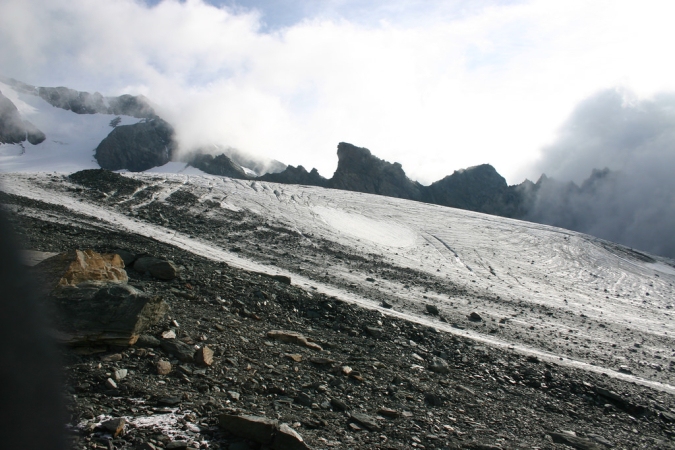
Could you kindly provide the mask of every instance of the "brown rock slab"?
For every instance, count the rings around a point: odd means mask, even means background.
[[[42,261],[35,265],[31,270],[37,285],[46,293],[57,287],[72,286],[87,282],[112,283],[126,283],[128,279],[123,260],[116,254],[100,254],[90,250],[73,250],[68,252],[58,254]]]
[[[319,345],[309,341],[306,337],[299,333],[291,331],[272,330],[267,333],[267,336],[272,339],[281,341],[286,343],[290,343],[307,347],[308,348],[321,351],[323,349]]]
[[[202,366],[210,366],[213,362],[213,358],[214,352],[207,346],[203,346],[195,352],[194,357],[195,363]]]

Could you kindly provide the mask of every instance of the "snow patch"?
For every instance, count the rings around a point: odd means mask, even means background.
[[[326,223],[340,232],[359,239],[365,239],[379,245],[398,248],[411,247],[416,244],[417,234],[410,229],[394,222],[387,222],[375,220],[359,214],[336,209],[319,206],[315,206],[312,210],[322,218]]]

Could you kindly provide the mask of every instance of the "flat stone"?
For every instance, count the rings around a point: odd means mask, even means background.
[[[118,387],[116,383],[112,378],[108,378],[105,383],[105,386],[109,389],[118,389]]]
[[[307,347],[308,348],[321,351],[323,349],[319,345],[309,341],[306,337],[299,333],[291,331],[272,330],[267,333],[267,336],[272,339],[281,341],[283,342],[295,344]]]
[[[400,412],[397,411],[392,409],[386,408],[381,408],[378,410],[378,414],[385,417],[393,419],[397,418],[400,416]]]
[[[160,346],[160,341],[153,336],[146,334],[141,334],[138,339],[134,345],[141,348],[155,348]]]
[[[164,339],[176,339],[177,336],[174,330],[168,330],[163,332],[162,331],[161,337]],[[159,339],[158,341],[158,347],[159,345]]]
[[[118,369],[117,371],[116,369],[113,375],[116,382],[117,381],[118,382],[126,377],[128,373],[128,370],[126,369]]]
[[[570,433],[565,433],[549,432],[549,434],[553,440],[554,443],[560,443],[568,445],[577,449],[578,450],[601,450],[604,448],[597,443],[591,440],[583,438],[577,437]]]
[[[383,333],[383,329],[378,327],[368,326],[366,326],[365,329],[367,333],[371,336],[375,338],[377,338],[381,337]]]
[[[194,347],[181,341],[177,340],[173,340],[161,339],[160,344],[161,348],[168,353],[172,354],[179,360],[183,362],[193,362],[194,358],[195,351]]]
[[[430,315],[434,315],[436,316],[440,314],[438,307],[435,305],[430,304],[426,304],[425,307],[427,311]]]
[[[261,444],[271,444],[278,428],[278,421],[259,416],[222,414],[218,416],[219,426],[236,436],[252,440]]]
[[[382,428],[375,418],[365,414],[359,413],[352,413],[350,418],[363,427],[370,431],[378,431],[382,429]]]

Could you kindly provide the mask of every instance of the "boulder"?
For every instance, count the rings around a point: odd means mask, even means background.
[[[167,305],[160,297],[152,297],[128,285],[109,282],[104,284],[81,283],[75,286],[67,285],[54,290],[49,298],[56,311],[56,324],[59,340],[69,345],[80,345],[103,344],[125,346],[134,344],[144,330],[162,320],[168,309]]]
[[[218,416],[219,426],[236,436],[254,441],[262,445],[266,445],[273,450],[308,450],[309,448],[304,442],[302,437],[290,427],[286,424],[281,424],[276,420],[258,416],[222,414]]]
[[[124,263],[118,255],[97,253],[92,250],[72,250],[44,260],[33,267],[32,271],[43,290],[48,292],[56,288],[77,286],[82,283],[110,283],[125,284],[128,280]]]
[[[148,273],[155,278],[163,280],[171,280],[177,276],[177,268],[173,262],[153,257],[141,257],[136,260],[133,265],[133,269],[141,273]]]

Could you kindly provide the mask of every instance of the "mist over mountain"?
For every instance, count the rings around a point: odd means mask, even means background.
[[[521,218],[571,229],[658,254],[675,257],[675,235],[670,230],[675,229],[675,178],[671,175],[675,164],[675,94],[660,94],[651,99],[638,99],[634,93],[624,90],[612,89],[598,93],[578,106],[562,129],[556,143],[544,149],[543,157],[534,169],[550,176],[539,180],[527,212]],[[578,184],[561,182],[569,179]]]

